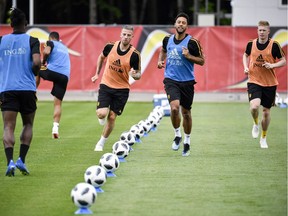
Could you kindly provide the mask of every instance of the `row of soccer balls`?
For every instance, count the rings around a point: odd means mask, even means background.
[[[78,183],[71,191],[71,195],[72,201],[75,205],[77,207],[81,209],[88,208],[95,203],[97,196],[97,192],[101,191],[101,187],[106,183],[107,179],[107,175],[113,173],[118,169],[120,165],[120,161],[128,156],[130,151],[132,150],[132,146],[137,142],[141,142],[141,138],[150,132],[156,129],[164,115],[164,109],[160,106],[155,106],[154,109],[150,113],[147,119],[139,121],[141,122],[132,126],[129,131],[126,131],[121,134],[119,141],[115,142],[112,147],[112,153],[106,153],[102,155],[99,161],[99,165],[94,165],[87,168],[84,174],[84,178],[85,182]]]

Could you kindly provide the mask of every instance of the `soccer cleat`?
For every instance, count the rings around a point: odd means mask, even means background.
[[[175,151],[177,151],[179,149],[181,140],[182,140],[182,137],[178,137],[176,136],[173,141],[172,145],[172,149]]]
[[[6,176],[10,176],[8,177],[14,176],[15,169],[15,165],[13,161],[14,160],[10,160],[9,164],[8,164],[6,172]]]
[[[266,138],[262,138],[261,136],[260,141],[260,147],[263,148],[268,148],[268,144],[267,143]]]
[[[22,161],[20,157],[19,157],[17,161],[16,162],[16,166],[20,171],[23,175],[29,175],[30,174],[24,163]]]
[[[258,138],[259,134],[259,125],[255,124],[253,124],[252,133],[252,137],[254,138]]]
[[[184,156],[185,157],[190,155],[190,145],[188,144],[183,144],[183,148],[184,147],[182,152],[182,156]]]
[[[103,149],[104,145],[102,145],[99,143],[97,143],[95,147],[94,151],[103,151]]]
[[[59,137],[58,126],[53,126],[52,131],[52,138],[54,139],[58,139]]]

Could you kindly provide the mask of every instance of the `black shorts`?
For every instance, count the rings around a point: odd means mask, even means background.
[[[36,92],[32,91],[5,91],[7,92],[2,92],[0,95],[0,101],[1,111],[12,111],[19,112],[22,114],[29,114],[35,112],[37,108],[36,102],[37,102]]]
[[[275,105],[275,101],[277,86],[265,87],[252,83],[247,83],[249,101],[254,100],[252,99],[259,98],[261,101],[261,105],[266,108],[270,108]]]
[[[165,78],[163,82],[169,103],[172,101],[177,100],[179,100],[181,106],[188,110],[190,110],[193,102],[194,96],[194,85],[196,84],[195,80],[184,82],[180,82]]]
[[[103,84],[100,84],[100,88],[98,94],[98,98],[97,109],[100,108],[108,108],[114,112],[118,115],[121,115],[127,102],[129,95],[129,89],[117,89],[111,88]]]
[[[63,100],[64,96],[66,92],[68,81],[68,77],[62,74],[52,71],[48,69],[44,69],[46,70],[40,70],[39,75],[39,76],[45,80],[47,80],[53,82],[53,87],[51,91],[51,94],[60,100]]]

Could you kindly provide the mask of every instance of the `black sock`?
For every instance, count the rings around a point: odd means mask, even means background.
[[[7,160],[7,167],[9,164],[10,160],[13,160],[13,149],[14,151],[13,147],[7,147],[9,148],[5,148],[5,152]]]
[[[25,144],[21,144],[20,147],[20,152],[19,156],[21,159],[23,163],[25,163],[25,159],[30,146],[29,146]]]

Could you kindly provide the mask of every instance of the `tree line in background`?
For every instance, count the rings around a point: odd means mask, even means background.
[[[224,17],[224,14],[231,12],[230,0],[50,0],[40,1],[34,0],[34,24],[105,24],[109,25],[114,24],[133,24],[162,25],[173,24],[175,16],[180,12],[185,12],[191,17],[190,24],[195,26],[197,23],[197,13],[215,13],[217,18],[216,25],[231,25],[231,20]],[[9,23],[9,10],[12,6],[12,0],[0,0],[0,23],[5,24]],[[29,0],[16,0],[17,4],[17,7],[24,11],[27,16],[27,20],[29,20]]]

